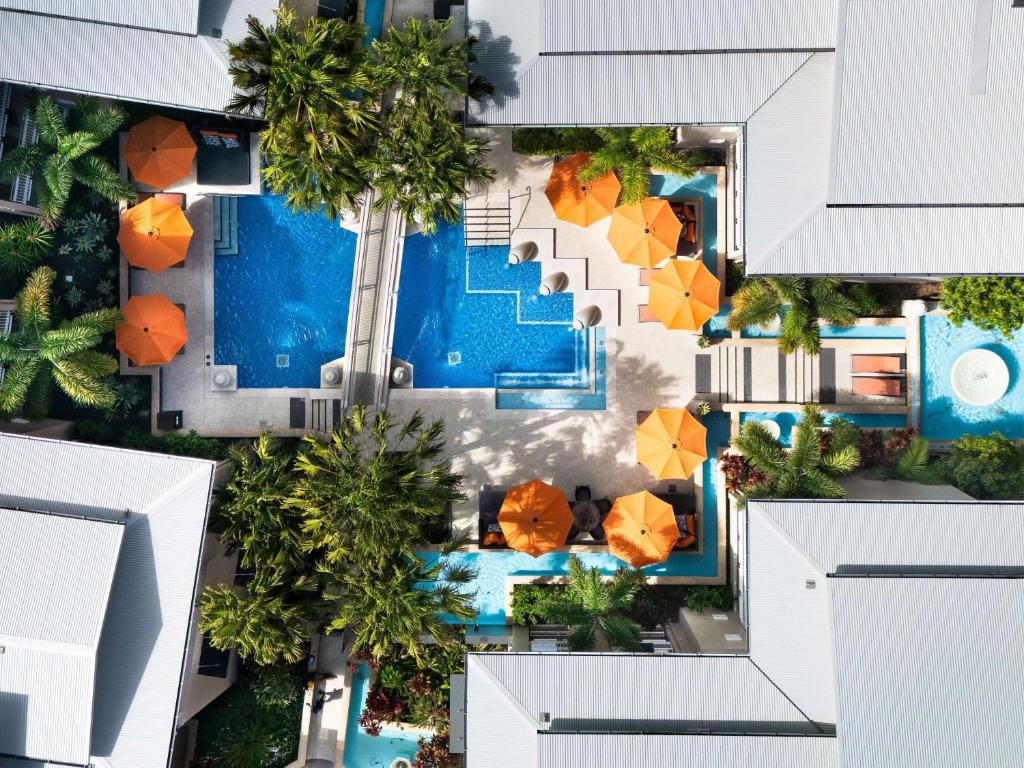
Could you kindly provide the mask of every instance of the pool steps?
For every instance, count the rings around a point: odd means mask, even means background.
[[[214,254],[218,256],[238,254],[238,196],[212,195],[212,207]]]

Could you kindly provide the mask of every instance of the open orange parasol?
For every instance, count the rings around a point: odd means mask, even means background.
[[[580,152],[554,165],[545,193],[559,219],[585,227],[610,215],[616,203],[621,186],[614,172],[610,172],[598,179],[585,183],[578,180],[576,174],[589,160],[590,156],[586,153]]]
[[[659,409],[652,412],[636,430],[636,449],[637,461],[645,466],[658,480],[671,478],[686,479],[707,458],[706,437],[706,428],[685,409]]]
[[[564,492],[537,479],[514,487],[507,492],[498,516],[498,521],[510,547],[537,557],[564,545],[573,522],[573,516]]]
[[[649,269],[677,254],[679,238],[682,232],[682,223],[672,210],[668,200],[650,197],[636,204],[622,205],[614,209],[608,235],[608,239],[623,262]]]
[[[184,313],[162,293],[130,297],[123,310],[125,320],[115,328],[115,347],[139,366],[158,365],[168,363],[188,340]]]
[[[719,311],[720,282],[700,260],[677,260],[670,262],[653,276],[650,282],[649,309],[668,329],[697,331]]]
[[[185,124],[159,115],[155,115],[129,129],[124,157],[133,177],[139,182],[159,189],[163,189],[188,175],[191,170],[197,148]]]
[[[603,524],[611,554],[638,568],[665,561],[680,536],[672,505],[646,491],[617,498]]]
[[[123,213],[117,239],[130,265],[154,271],[161,271],[174,264],[184,260],[193,231],[180,206],[153,198],[149,198],[140,204],[128,209]]]

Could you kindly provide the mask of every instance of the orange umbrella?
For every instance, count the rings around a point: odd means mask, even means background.
[[[196,146],[185,124],[159,115],[155,115],[130,128],[124,156],[133,177],[140,182],[161,190],[189,174],[197,151]]]
[[[507,492],[498,516],[498,521],[510,547],[537,557],[564,545],[573,523],[573,517],[564,492],[537,479],[514,487]]]
[[[638,568],[665,561],[679,537],[679,531],[672,505],[646,491],[617,498],[603,524],[611,554]]]
[[[679,478],[686,479],[707,458],[706,439],[706,428],[685,409],[659,409],[652,412],[636,430],[637,450],[637,460],[653,473],[657,479]]]
[[[682,223],[672,210],[668,200],[649,197],[637,204],[621,205],[614,210],[608,238],[622,261],[645,268],[651,268],[677,253],[679,239],[682,232]]]
[[[667,328],[696,331],[719,311],[720,282],[705,266],[701,260],[672,260],[652,277],[650,282],[649,309]]]
[[[590,155],[581,151],[554,165],[545,192],[557,217],[565,221],[586,227],[610,215],[616,203],[621,186],[614,172],[610,172],[598,179],[585,183],[578,180],[575,175],[589,161]]]
[[[123,309],[125,320],[115,328],[115,347],[138,366],[159,365],[169,362],[183,346],[188,339],[184,313],[165,296],[158,293],[149,295],[140,295],[131,297]]]
[[[180,206],[150,197],[142,203],[126,210],[123,215],[117,239],[130,265],[154,271],[161,271],[174,264],[184,260],[193,231]]]

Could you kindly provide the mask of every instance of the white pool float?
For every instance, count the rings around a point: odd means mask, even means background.
[[[401,756],[394,759],[390,764],[389,768],[411,768],[411,762],[406,758]]]
[[[764,419],[759,422],[762,427],[767,431],[770,436],[777,440],[781,439],[781,428],[778,422],[772,419]]]
[[[980,348],[967,351],[958,358],[952,367],[951,376],[952,387],[957,396],[966,403],[977,406],[991,405],[1000,399],[1009,388],[1010,378],[1009,370],[1004,360],[997,354],[990,350]]]
[[[767,321],[757,324],[760,331],[766,334],[777,334],[781,328],[781,317],[777,315],[775,317]]]

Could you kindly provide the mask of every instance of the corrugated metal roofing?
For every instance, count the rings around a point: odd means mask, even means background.
[[[0,753],[84,764],[89,761],[96,652],[124,530],[121,524],[0,508],[0,646],[4,646],[0,661]]]
[[[227,71],[225,40],[202,35],[193,36],[65,18],[0,10],[0,43],[18,54],[0,57],[0,80],[51,89],[83,93],[129,101],[146,102],[200,111],[221,112],[233,94],[233,86]],[[251,12],[269,23],[277,0],[212,0],[209,9],[204,3],[202,16],[206,27],[218,26],[223,29],[225,38],[241,38],[244,34],[244,19]]]
[[[507,691],[483,662],[480,655],[468,654],[466,664],[466,699],[465,756],[467,768],[497,768],[501,766],[515,766],[519,768],[536,768],[537,760],[536,735],[540,725],[510,698]]]
[[[112,768],[166,768],[173,735],[183,663],[190,636],[197,577],[214,467],[212,462],[5,434],[0,434],[0,465],[5,472],[0,490],[0,505],[29,507],[54,512],[120,518],[125,509],[133,513],[124,529],[123,540],[98,651],[92,742],[92,755],[105,758]]]
[[[952,768],[969,765],[996,768],[1019,767],[1024,749],[1024,713],[1020,691],[1024,688],[1024,582],[1017,579],[916,578],[830,578],[836,640],[836,668],[839,697],[839,734],[843,768],[872,768],[892,764]],[[955,539],[974,520],[964,520],[956,529]]]
[[[180,34],[196,34],[201,0],[0,0],[0,9],[64,17],[99,23],[144,28]]]
[[[835,47],[838,0],[628,0],[545,0],[542,6],[542,52],[683,51],[830,49]],[[491,13],[479,0],[470,0],[470,13]]]
[[[772,519],[824,573],[834,573],[841,565],[920,566],[1023,566],[1024,560],[1021,544],[1024,539],[1024,503],[943,502],[772,501],[753,501],[756,508]]]
[[[1024,230],[1024,207],[950,208],[827,208],[821,207],[776,248],[765,253],[747,252],[747,270],[749,274],[835,275],[866,276],[1024,275],[1024,261],[1021,257],[1020,233]]]
[[[748,644],[750,656],[758,666],[810,719],[822,724],[836,724],[836,703],[833,674],[832,637],[829,620],[829,604],[825,576],[760,509],[756,501],[748,505],[748,544],[746,596],[748,611]],[[807,589],[808,580],[816,584],[814,589]]]
[[[755,255],[768,252],[817,209],[826,198],[829,184],[833,88],[835,53],[816,53],[747,120],[745,139],[744,220],[746,253],[751,261]]]
[[[622,768],[627,765],[642,768],[722,768],[733,766],[748,768],[829,768],[839,765],[837,741],[834,737],[681,735],[636,734],[576,734],[544,733],[538,737],[540,768]]]
[[[870,204],[1024,203],[1024,141],[1024,55],[1024,12],[1004,0],[989,2],[890,0],[850,0],[845,5],[845,35],[842,44],[835,150],[835,175],[829,203]],[[986,66],[983,93],[970,93],[970,71],[976,54]],[[980,30],[979,48],[975,44],[975,17],[987,4],[992,6],[991,28]]]
[[[515,82],[506,77],[495,82],[495,95],[480,102],[469,102],[471,122],[495,125],[617,125],[743,122],[766,102],[777,89],[812,56],[807,53],[746,53],[734,54],[540,56]]]

